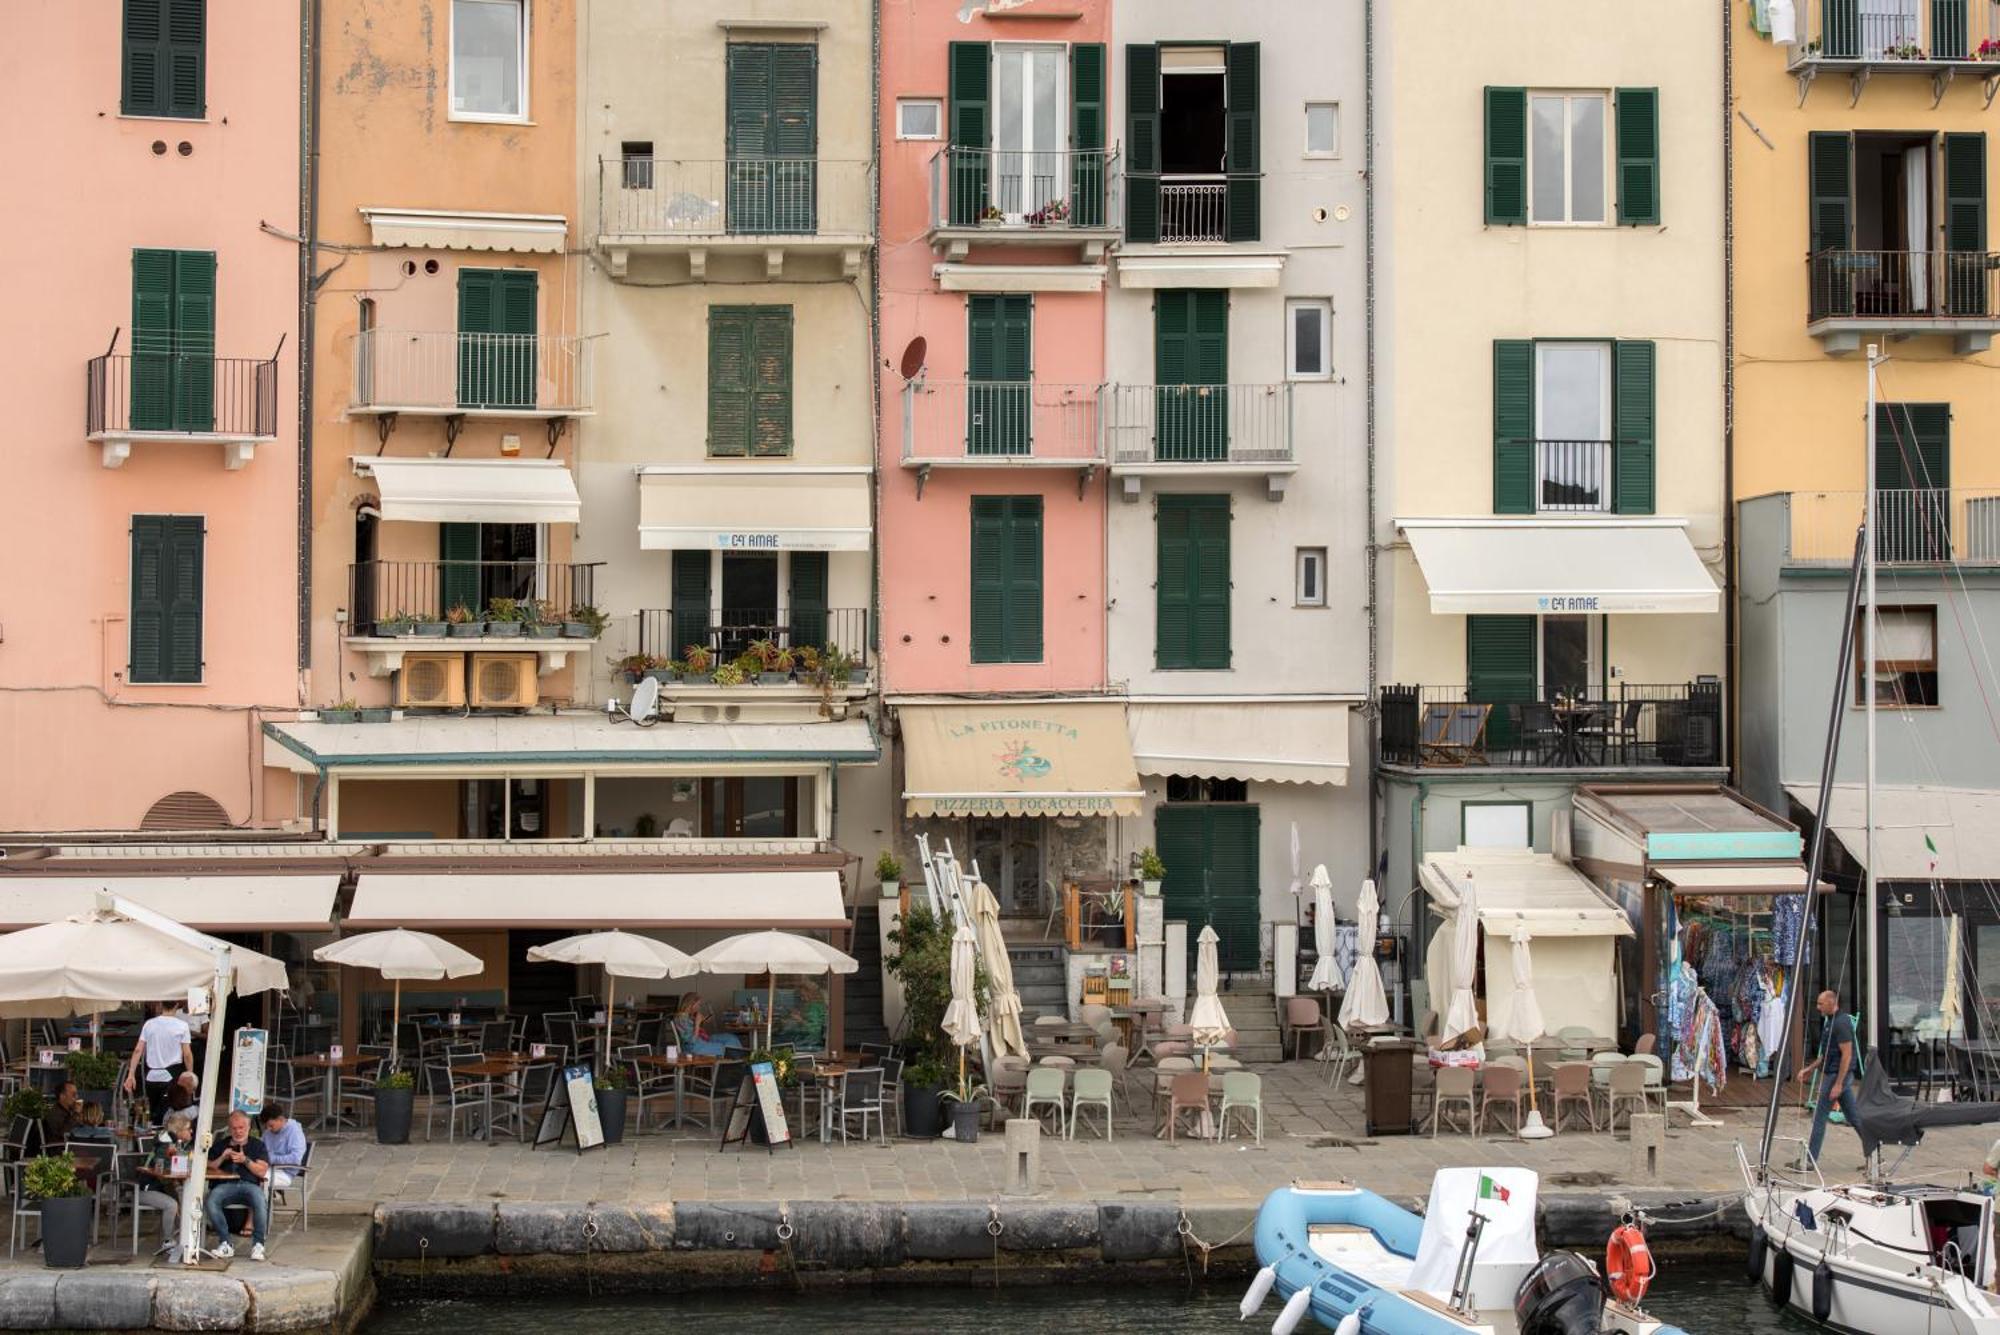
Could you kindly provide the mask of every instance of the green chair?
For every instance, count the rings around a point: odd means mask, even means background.
[[[1101,1107],[1105,1114],[1104,1137],[1108,1143],[1113,1139],[1113,1073],[1106,1069],[1079,1068],[1073,1072],[1071,1100],[1066,1135],[1068,1139],[1074,1140],[1081,1112],[1086,1109]]]
[[[1255,1142],[1261,1147],[1262,1138],[1261,1076],[1245,1071],[1231,1071],[1224,1074],[1222,1084],[1222,1096],[1216,1130],[1217,1141],[1226,1139],[1230,1115],[1233,1110],[1246,1120],[1254,1117]]]

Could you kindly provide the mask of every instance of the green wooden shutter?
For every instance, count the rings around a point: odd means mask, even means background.
[[[203,565],[203,520],[193,516],[133,516],[131,534],[132,551],[130,645],[127,680],[137,683],[197,684],[202,678]]]
[[[1948,133],[1943,136],[1944,232],[1948,311],[1954,315],[1984,315],[1988,306],[1986,171],[1986,137],[1983,132]]]
[[[1493,704],[1486,731],[1489,747],[1500,748],[1511,746],[1518,735],[1516,712],[1506,708],[1536,699],[1536,640],[1538,621],[1534,615],[1469,615],[1466,619],[1467,655],[1467,699],[1472,702]]]
[[[1950,405],[1946,403],[1877,403],[1874,484],[1877,489],[1877,554],[1881,560],[1942,562],[1950,559]]]
[[[1497,225],[1522,225],[1526,224],[1527,194],[1526,167],[1527,137],[1527,98],[1525,88],[1488,86],[1485,90],[1485,149],[1484,180],[1485,222]]]
[[[175,117],[200,118],[205,115],[205,40],[206,0],[166,0],[166,20],[165,82],[168,101],[167,114]]]
[[[1165,868],[1161,889],[1164,914],[1170,919],[1189,923],[1188,957],[1192,961],[1200,925],[1208,920],[1208,873],[1206,807],[1198,804],[1163,804],[1155,808],[1155,846]]]
[[[1252,242],[1260,239],[1260,116],[1259,43],[1231,42],[1225,55],[1225,154],[1226,184],[1225,239],[1232,242]]]
[[[1160,60],[1158,47],[1151,44],[1127,44],[1126,51],[1127,75],[1125,93],[1127,110],[1125,146],[1125,240],[1136,243],[1148,243],[1160,240],[1160,174],[1161,166],[1160,83]]]
[[[177,251],[174,257],[174,430],[206,433],[214,428],[216,255],[205,251]]]
[[[494,333],[501,336],[493,341],[493,407],[534,407],[537,397],[538,274],[532,270],[505,270],[497,272]]]
[[[1493,346],[1493,505],[1495,514],[1533,514],[1536,509],[1534,346],[1532,340],[1495,340]]]
[[[166,521],[170,545],[166,573],[166,664],[169,681],[199,683],[203,674],[204,530],[200,516],[173,516]]]
[[[125,115],[185,118],[201,118],[205,113],[205,0],[123,0],[121,47],[121,110]]]
[[[779,457],[791,455],[793,437],[793,308],[789,306],[763,306],[755,308],[750,323],[751,390],[749,452],[759,457]]]
[[[127,679],[136,683],[165,681],[166,597],[166,516],[134,516],[131,525],[131,598]]]
[[[828,643],[827,630],[828,572],[827,553],[818,551],[793,551],[790,555],[789,590],[788,598],[790,634],[789,643],[792,647],[823,646]],[[849,646],[850,650],[857,650],[862,646]]]
[[[464,607],[477,616],[483,609],[481,566],[481,526],[475,522],[446,522],[439,524],[440,600],[434,614],[440,618],[455,607]]]
[[[773,46],[765,43],[731,43],[727,47],[725,77],[726,154],[725,227],[732,234],[759,234],[771,230],[769,175],[773,136]]]
[[[980,496],[972,498],[971,541],[971,657],[974,662],[1041,662],[1043,655],[1042,500],[1034,496]]]
[[[1650,516],[1656,509],[1656,352],[1651,341],[1619,341],[1614,348],[1614,489],[1616,513]]]
[[[1929,54],[1932,60],[1967,60],[1972,54],[1969,37],[1968,0],[1931,0],[1931,40]]]
[[[457,405],[466,408],[485,407],[496,400],[498,370],[497,335],[500,331],[500,270],[461,268],[458,273]]]
[[[1227,496],[1189,498],[1204,503],[1191,507],[1189,532],[1193,549],[1192,650],[1193,666],[1208,669],[1229,669],[1231,662],[1230,508]]]
[[[977,294],[968,297],[968,387],[966,439],[968,453],[984,455],[1023,455],[1031,452],[1028,383],[1031,379],[1031,334],[1032,300],[1028,294]]]
[[[1833,59],[1854,59],[1861,53],[1861,27],[1858,0],[1816,0],[1822,8],[1823,19],[1821,38],[1821,51],[1825,57]]]
[[[122,33],[121,112],[131,116],[163,115],[166,108],[165,90],[167,83],[163,45],[165,25],[164,0],[123,0]]]
[[[754,308],[711,306],[708,318],[709,341],[707,453],[712,457],[743,457],[750,453],[752,406],[752,327]]]
[[[807,43],[776,44],[772,58],[772,114],[769,146],[775,162],[768,167],[770,230],[783,234],[810,235],[815,231],[817,194],[817,147],[816,102],[817,47]]]
[[[1007,662],[1005,648],[1006,634],[1007,562],[1008,558],[1006,497],[976,496],[971,499],[970,636],[971,660],[976,663]]]
[[[948,50],[950,177],[950,221],[955,226],[975,225],[989,198],[989,157],[992,135],[990,116],[991,45],[983,42],[951,42]]]
[[[1616,90],[1617,212],[1620,225],[1657,225],[1661,220],[1659,159],[1660,147],[1658,111],[1659,93],[1657,88],[1623,88]]]
[[[1208,923],[1217,932],[1218,966],[1225,972],[1251,972],[1260,966],[1260,808],[1250,803],[1217,803],[1208,805],[1203,812],[1206,834],[1205,860],[1208,874]]]
[[[1164,461],[1198,461],[1226,459],[1228,448],[1228,394],[1225,388],[1228,378],[1228,292],[1222,289],[1161,289],[1155,292],[1156,355],[1155,458]]]
[[[670,592],[672,609],[673,642],[669,647],[669,657],[681,658],[691,646],[711,647],[711,594],[710,589],[711,553],[701,549],[676,549],[672,555]]]
[[[1017,496],[1009,498],[1007,540],[1005,648],[1009,662],[1032,663],[1043,660],[1043,621],[1042,498],[1038,496]]]
[[[1104,227],[1107,173],[1105,161],[1107,88],[1107,47],[1100,43],[1077,43],[1070,48],[1070,84],[1072,101],[1070,147],[1074,152],[1071,189],[1073,223],[1081,227]]]
[[[1156,667],[1163,669],[1226,669],[1230,664],[1229,502],[1227,496],[1168,494],[1159,496],[1155,515],[1158,551],[1156,586]]]
[[[1852,160],[1853,136],[1847,132],[1809,132],[1809,276],[1809,313],[1813,319],[1854,313],[1854,273],[1840,253],[1852,250],[1853,207],[1852,196],[1853,165]]]
[[[132,254],[132,283],[133,301],[129,403],[132,430],[170,430],[174,415],[174,363],[176,318],[174,292],[176,251],[136,248]]]

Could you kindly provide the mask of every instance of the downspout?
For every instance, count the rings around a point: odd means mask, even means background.
[[[1724,485],[1722,527],[1723,540],[1725,637],[1724,674],[1726,737],[1732,783],[1742,784],[1739,738],[1738,639],[1734,451],[1734,202],[1733,33],[1730,0],[1722,0],[1722,117],[1725,182],[1723,230],[1724,266],[1724,419],[1723,442]]]
[[[882,136],[881,58],[882,40],[881,0],[871,3],[871,109],[870,124],[871,200],[873,241],[870,248],[869,343],[869,374],[872,414],[871,454],[875,473],[875,486],[871,488],[871,571],[869,645],[877,664],[878,698],[881,690],[881,596],[882,562],[880,534],[881,500],[885,474],[880,457],[883,439],[881,291],[880,270],[881,252],[882,188],[880,147]]]
[[[1363,7],[1364,35],[1364,151],[1365,397],[1366,518],[1365,539],[1367,642],[1366,697],[1362,713],[1367,721],[1367,755],[1372,766],[1379,742],[1379,711],[1376,706],[1379,669],[1378,611],[1379,607],[1377,462],[1375,180],[1375,0],[1365,0]],[[1380,865],[1381,848],[1379,784],[1368,784],[1368,823],[1369,876],[1375,875]]]
[[[307,701],[306,678],[311,666],[313,467],[313,404],[314,390],[318,187],[321,0],[313,0],[301,10],[301,128],[299,296],[299,432],[297,501],[298,555],[297,661],[301,706]]]
[[[1424,889],[1421,873],[1423,858],[1422,817],[1430,785],[1428,780],[1418,779],[1411,811],[1411,862],[1410,871],[1413,881],[1412,891],[1406,901],[1411,907],[1409,942],[1410,957],[1403,962],[1401,994],[1406,1010],[1410,1011],[1409,1022],[1413,1030],[1421,1017],[1414,1015],[1412,983],[1416,977],[1418,962],[1422,959],[1421,926],[1427,922],[1429,911],[1428,894]]]

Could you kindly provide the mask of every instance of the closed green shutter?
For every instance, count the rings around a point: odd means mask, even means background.
[[[175,253],[175,387],[174,430],[190,432],[210,432],[214,427],[216,273],[216,255],[209,251],[180,251]]]
[[[1948,133],[1943,136],[1944,228],[1947,274],[1946,306],[1952,315],[1985,315],[1988,305],[1986,170],[1986,135],[1982,132]]]
[[[1007,536],[1008,544],[1006,615],[1006,646],[1008,662],[1034,663],[1043,661],[1043,593],[1042,498],[1038,496],[1018,496],[1010,498],[1010,519]]]
[[[1226,193],[1225,240],[1232,242],[1253,242],[1260,239],[1260,103],[1259,44],[1234,42],[1227,45],[1225,60],[1225,145]]]
[[[669,649],[669,657],[680,658],[693,646],[711,647],[711,594],[710,590],[711,554],[706,550],[676,549],[672,556],[670,595],[672,604],[673,642]]]
[[[465,408],[532,407],[536,401],[536,352],[538,277],[536,271],[463,268],[458,272],[458,367],[457,404]]]
[[[1951,558],[1949,486],[1951,409],[1949,403],[1877,403],[1874,484],[1877,489],[1876,544],[1880,560],[1943,562]]]
[[[440,618],[457,606],[476,615],[483,611],[481,568],[481,526],[475,522],[447,522],[439,524],[440,600],[433,614]]]
[[[948,51],[950,175],[950,219],[953,226],[975,226],[989,199],[989,157],[992,135],[990,109],[991,47],[985,42],[951,42]]]
[[[1070,143],[1074,153],[1072,175],[1072,219],[1078,227],[1105,227],[1106,184],[1107,178],[1105,154],[1108,65],[1106,45],[1099,43],[1078,43],[1071,47],[1070,60],[1072,106]]]
[[[1847,132],[1812,132],[1808,135],[1809,196],[1809,315],[1814,319],[1854,313],[1854,272],[1844,253],[1852,250],[1853,206],[1853,136]]]
[[[1486,223],[1501,225],[1525,225],[1526,217],[1527,96],[1524,87],[1486,87],[1485,92],[1485,125],[1484,206]]]
[[[174,415],[175,331],[176,318],[174,292],[176,251],[136,248],[132,255],[133,308],[131,345],[130,426],[136,430],[170,430]]]
[[[773,108],[771,156],[778,160],[768,167],[770,230],[779,234],[810,235],[816,231],[817,193],[817,127],[816,122],[817,46],[804,43],[777,44],[773,50]]]
[[[1495,340],[1493,347],[1493,501],[1494,514],[1531,514],[1536,511],[1535,464],[1534,343],[1530,340]]]
[[[712,457],[789,456],[792,446],[793,310],[792,306],[714,307],[709,312],[708,452]]]
[[[969,455],[1024,455],[1031,452],[1028,382],[1032,379],[1031,356],[1032,299],[1028,294],[977,294],[968,297],[968,390],[966,436]]]
[[[192,684],[202,679],[204,521],[194,516],[133,516],[131,534],[132,553],[129,682],[140,683]]]
[[[199,119],[205,115],[205,52],[206,0],[123,0],[122,29],[121,112],[127,115]]]
[[[1485,731],[1489,748],[1511,747],[1518,735],[1518,711],[1507,708],[1536,699],[1536,640],[1538,621],[1534,615],[1469,615],[1466,619],[1467,657],[1467,700],[1493,705]]]
[[[1161,889],[1165,917],[1190,924],[1189,949],[1192,958],[1195,937],[1206,918],[1207,902],[1205,807],[1197,804],[1163,804],[1155,807],[1155,847],[1165,868]]]
[[[1125,151],[1126,159],[1124,190],[1126,202],[1125,240],[1135,243],[1148,243],[1160,240],[1160,172],[1161,168],[1160,61],[1158,46],[1150,44],[1131,44],[1126,47],[1127,76],[1125,90],[1127,111]]]
[[[1656,511],[1656,351],[1651,341],[1619,341],[1614,348],[1614,492],[1616,513],[1648,516]]]
[[[790,554],[789,597],[790,647],[827,645],[828,553],[817,551],[794,551]],[[859,650],[859,645],[846,647],[851,651]]]
[[[1969,32],[1968,0],[1930,0],[1932,23],[1929,56],[1934,60],[1962,60],[1970,58],[1972,54]]]
[[[1659,92],[1657,88],[1623,88],[1616,90],[1617,210],[1620,225],[1655,225],[1661,222],[1660,180]]]
[[[765,306],[756,308],[751,323],[751,406],[749,452],[758,457],[786,457],[792,452],[793,312],[791,306]]]
[[[1159,495],[1156,514],[1157,548],[1156,604],[1156,667],[1160,669],[1227,669],[1231,663],[1230,514],[1228,496],[1172,494]]]
[[[726,228],[732,234],[808,234],[813,231],[816,211],[816,46],[803,43],[729,43],[725,74],[727,182],[726,189]]]
[[[975,496],[971,506],[971,658],[975,663],[1040,662],[1043,656],[1041,497],[1029,496]]]
[[[1249,803],[1215,803],[1206,807],[1209,922],[1218,935],[1218,964],[1223,972],[1251,972],[1260,966],[1260,808]]]
[[[1228,378],[1228,292],[1222,289],[1161,289],[1155,292],[1156,356],[1155,459],[1179,462],[1225,459],[1228,451]]]

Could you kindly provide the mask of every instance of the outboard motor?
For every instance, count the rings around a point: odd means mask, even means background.
[[[1514,1304],[1520,1335],[1598,1335],[1605,1298],[1603,1286],[1597,1271],[1585,1257],[1570,1251],[1555,1251],[1543,1256],[1518,1287]]]

